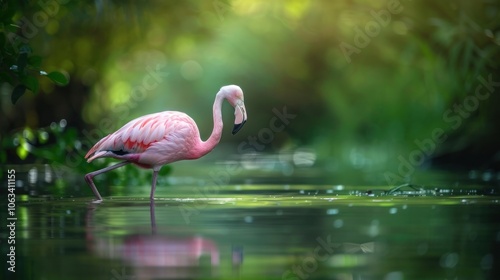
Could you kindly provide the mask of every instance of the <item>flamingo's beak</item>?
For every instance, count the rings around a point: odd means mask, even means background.
[[[237,133],[243,126],[247,120],[247,115],[244,103],[242,102],[244,101],[241,101],[237,103],[235,107],[235,119],[234,126],[232,132],[233,135]]]

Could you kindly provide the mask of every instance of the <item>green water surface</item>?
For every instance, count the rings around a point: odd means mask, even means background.
[[[106,196],[102,204],[90,203],[91,197],[24,197],[17,202],[16,247],[16,273],[4,270],[4,279],[38,279],[311,279],[492,279],[499,275],[500,224],[498,220],[500,201],[498,196],[481,193],[481,188],[448,189],[403,187],[391,193],[387,192],[387,187],[331,185],[269,184],[240,184],[211,187],[188,186],[171,186],[166,190],[160,190],[153,205],[145,196]],[[8,251],[8,245],[2,242],[2,252]],[[197,190],[198,195],[193,195],[193,189]]]

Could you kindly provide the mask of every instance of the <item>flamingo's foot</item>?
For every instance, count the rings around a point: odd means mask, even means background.
[[[93,204],[99,204],[103,202],[103,200],[101,199],[95,199],[90,202]]]

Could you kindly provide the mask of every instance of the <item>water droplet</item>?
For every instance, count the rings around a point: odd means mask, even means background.
[[[390,208],[389,211],[390,214],[396,214],[398,210],[397,208],[393,207],[394,208]]]
[[[493,173],[489,171],[487,171],[483,173],[482,176],[482,180],[485,181],[490,181],[492,179],[493,175]]]
[[[59,123],[59,125],[61,128],[65,128],[67,124],[67,121],[65,119],[61,119]]]
[[[333,187],[335,191],[336,190],[340,190],[338,191],[343,190],[344,190],[344,186],[342,185],[337,185]]]
[[[333,190],[327,190],[326,193],[328,194],[332,194],[333,192]]]
[[[69,215],[71,214],[71,210],[67,209],[69,210],[66,210],[66,214]]]
[[[47,183],[51,183],[52,181],[52,172],[49,165],[47,164],[43,167],[45,167],[44,177],[44,181]]]
[[[403,273],[399,271],[392,271],[394,272],[389,272],[384,278],[384,280],[404,280]]]
[[[252,223],[253,221],[253,217],[251,216],[246,216],[244,219],[245,222],[248,223]]]
[[[405,205],[402,206],[402,209],[405,210],[409,207],[405,204]]]
[[[304,194],[305,193],[304,190],[300,190],[299,192],[300,194]]]
[[[492,254],[486,254],[481,260],[480,264],[481,268],[485,270],[489,270],[492,269],[493,263],[493,258]]]
[[[333,224],[334,227],[336,228],[340,228],[342,227],[344,223],[342,219],[336,219]]]
[[[339,213],[339,210],[334,208],[332,209],[328,209],[327,211],[327,215],[335,215]]]
[[[294,167],[290,164],[286,163],[281,165],[281,170],[283,175],[288,176],[292,175],[294,171]]]
[[[75,149],[80,150],[82,146],[82,145],[81,141],[77,140],[74,142],[74,145]]]
[[[378,235],[380,231],[379,229],[379,225],[378,220],[374,220],[368,229],[368,235],[372,237],[374,237]]]
[[[445,254],[441,257],[440,262],[441,267],[449,268],[453,268],[454,267],[458,264],[459,258],[458,254],[456,253],[449,253]]]
[[[37,180],[37,177],[38,173],[36,168],[34,167],[30,169],[28,173],[28,180],[29,184],[35,184]]]

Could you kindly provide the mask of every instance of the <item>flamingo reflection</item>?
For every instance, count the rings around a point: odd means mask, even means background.
[[[204,256],[210,256],[210,264],[208,269],[214,272],[219,264],[219,251],[216,244],[212,240],[199,236],[195,235],[187,237],[181,237],[165,234],[158,234],[157,229],[155,215],[155,206],[153,201],[150,205],[151,221],[151,234],[137,233],[125,235],[124,237],[109,236],[103,237],[102,232],[108,230],[102,225],[98,225],[94,220],[94,212],[100,207],[94,204],[89,206],[87,213],[86,222],[87,248],[94,254],[100,257],[116,260],[122,260],[132,268],[135,279],[174,278],[191,278],[207,272],[207,266],[202,260]]]

